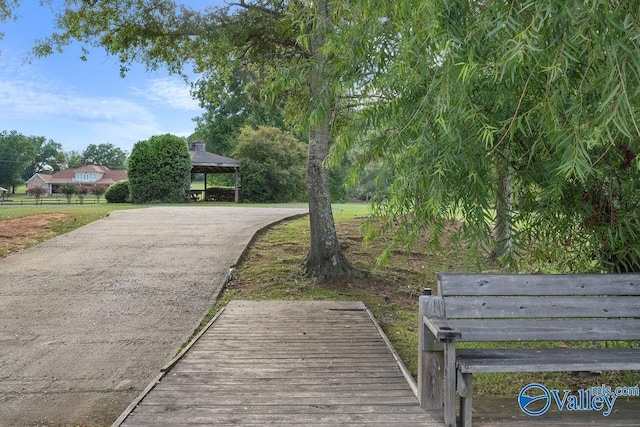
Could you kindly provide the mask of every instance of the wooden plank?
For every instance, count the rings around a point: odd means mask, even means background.
[[[556,372],[581,371],[640,370],[640,349],[616,349],[612,348],[600,349],[590,348],[586,349],[459,349],[457,353],[457,365],[461,372],[466,373],[491,372]]]
[[[163,425],[187,425],[194,423],[221,426],[221,424],[238,425],[238,420],[242,418],[242,425],[252,424],[265,425],[311,425],[316,426],[318,422],[333,425],[337,423],[365,423],[369,425],[376,423],[380,425],[394,425],[397,420],[397,414],[353,414],[349,413],[343,414],[331,414],[319,417],[318,414],[309,413],[291,414],[274,413],[262,414],[263,413],[253,414],[242,411],[243,408],[236,408],[235,413],[223,414],[215,414],[205,408],[191,408],[187,411],[182,411],[178,413],[169,413],[162,421]],[[418,414],[403,415],[403,421],[414,423],[424,427],[424,413]],[[151,422],[155,423],[158,418],[158,414],[147,414],[137,419],[138,425],[145,425],[144,423]],[[188,419],[188,424],[184,421]]]
[[[316,404],[320,401],[326,405],[390,404],[404,404],[411,405],[417,403],[411,390],[361,391],[357,394],[349,392],[342,393],[334,391],[329,393],[317,392],[279,391],[266,394],[256,393],[215,393],[209,390],[194,387],[190,390],[171,390],[155,389],[140,403],[139,407],[147,405],[176,405],[199,406],[256,404],[277,405],[294,403],[299,404]]]
[[[346,424],[387,425],[441,425],[419,407],[414,391],[405,378],[397,361],[361,303],[321,303],[237,302],[233,301],[216,321],[148,394],[128,416],[122,425],[263,425],[272,424],[321,426]]]
[[[612,295],[632,295],[636,296],[640,295],[640,274],[616,274],[558,275],[528,274],[476,274],[454,273],[437,273],[438,291],[439,296],[454,296],[458,295],[477,296],[557,295]]]
[[[343,387],[350,387],[369,386],[366,384],[381,385],[388,385],[393,386],[399,384],[405,384],[406,380],[396,375],[363,377],[359,375],[353,374],[349,376],[344,373],[339,376],[332,376],[328,378],[320,377],[309,377],[305,378],[299,377],[286,378],[287,384],[292,387],[313,387],[318,385],[326,387],[340,386]],[[237,377],[221,376],[210,375],[208,372],[183,372],[177,373],[171,372],[166,376],[171,378],[171,384],[177,385],[184,384],[205,384],[210,383],[220,387],[234,386],[235,387],[242,387],[247,386],[242,382],[237,381]],[[268,387],[272,384],[280,385],[279,381],[285,380],[283,378],[263,377],[254,379],[250,386],[253,387]],[[216,381],[208,381],[213,377]]]
[[[156,386],[156,390],[184,390],[184,391],[196,389],[211,392],[211,394],[248,393],[248,394],[257,393],[265,394],[268,393],[278,393],[282,392],[284,380],[278,381],[273,381],[265,382],[257,382],[253,384],[243,384],[235,382],[226,384],[220,381],[203,383],[183,382],[161,383]],[[343,393],[357,393],[362,392],[366,393],[378,390],[399,390],[406,391],[406,381],[387,381],[385,382],[345,382],[334,384],[329,384],[325,382],[317,382],[314,384],[303,383],[299,384],[295,384],[295,392],[308,393],[319,392],[326,393],[330,392]],[[293,388],[291,382],[286,380],[286,393],[292,393]]]
[[[399,373],[395,371],[376,371],[361,368],[355,369],[344,368],[338,369],[316,369],[312,371],[303,368],[278,370],[274,369],[261,371],[257,370],[248,370],[228,369],[211,367],[206,370],[200,366],[199,369],[187,369],[180,366],[176,368],[175,375],[191,376],[202,375],[203,378],[207,376],[213,381],[222,381],[228,379],[233,373],[233,378],[237,378],[240,381],[251,379],[258,381],[263,380],[286,379],[290,381],[297,379],[303,379],[307,381],[319,381],[317,380],[329,381],[338,378],[342,381],[369,379],[398,378]]]
[[[556,319],[550,320],[517,320],[512,319],[500,320],[488,319],[490,320],[454,320],[450,322],[462,333],[459,341],[484,341],[488,342],[495,341],[514,341],[518,342],[527,341],[615,341],[640,340],[640,319],[612,319],[608,320],[600,319],[585,321],[580,319],[560,320]]]
[[[448,319],[463,318],[615,318],[632,318],[640,316],[640,297],[616,296],[574,296],[523,296],[511,297],[489,296],[477,296],[473,297],[445,297],[446,314]]]

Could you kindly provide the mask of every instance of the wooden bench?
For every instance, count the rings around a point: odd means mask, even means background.
[[[460,396],[460,424],[466,426],[471,426],[472,406],[472,373],[497,372],[524,372],[640,370],[640,348],[562,348],[542,350],[529,348],[491,349],[456,349],[456,342],[615,341],[640,340],[640,274],[580,275],[529,275],[437,274],[438,296],[425,295],[420,298],[420,342],[418,384],[420,404],[425,409],[444,409],[444,421],[447,426],[456,426],[456,393]]]

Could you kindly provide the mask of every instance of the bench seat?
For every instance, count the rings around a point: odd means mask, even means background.
[[[583,348],[529,349],[456,349],[456,363],[458,371],[462,373],[516,372],[550,372],[597,371],[640,370],[640,349],[634,348]]]

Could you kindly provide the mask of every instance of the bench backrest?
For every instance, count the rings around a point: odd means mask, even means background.
[[[439,273],[437,277],[439,295],[444,301],[445,315],[462,334],[461,341],[596,341],[640,340],[640,274],[566,275],[447,274]]]

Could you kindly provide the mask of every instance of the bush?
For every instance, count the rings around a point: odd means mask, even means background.
[[[80,185],[77,187],[76,194],[76,195],[80,201],[80,204],[83,204],[84,199],[87,194],[88,194],[90,189],[86,186],[84,185]]]
[[[65,195],[68,204],[70,204],[72,199],[72,196],[77,193],[79,187],[74,184],[66,183],[67,184],[63,184],[58,188],[58,192]]]
[[[29,197],[34,197],[36,201],[36,204],[39,204],[41,197],[47,193],[47,192],[43,187],[35,186],[37,187],[33,187],[27,188],[26,193]]]
[[[186,201],[190,186],[191,166],[191,159],[186,140],[173,135],[167,134],[165,135],[152,137],[148,140],[139,142],[134,145],[128,164],[128,172],[131,198],[134,203],[151,203],[155,202],[170,203],[177,203]]]
[[[256,129],[246,127],[241,130],[233,156],[241,163],[243,195],[246,200],[253,202],[281,202],[300,201],[305,199],[306,191],[305,181],[306,169],[306,146],[291,134],[272,127],[260,127]]]
[[[208,187],[205,191],[205,200],[209,201],[230,202],[235,202],[235,187]]]
[[[90,192],[96,197],[96,202],[99,203],[100,201],[101,196],[104,195],[107,189],[104,185],[96,185],[92,187]]]
[[[124,180],[115,183],[108,188],[104,195],[105,199],[108,203],[126,203],[130,201],[130,189],[128,180]]]

